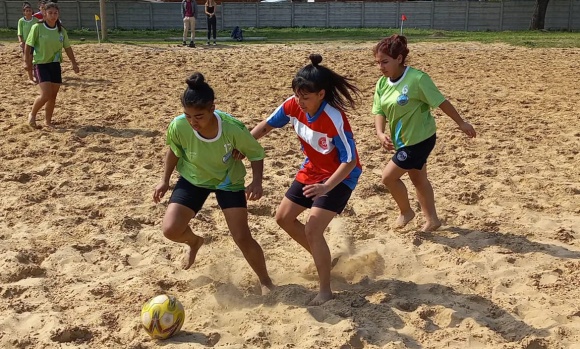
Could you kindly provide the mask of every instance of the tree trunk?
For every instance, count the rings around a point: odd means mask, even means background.
[[[545,23],[545,18],[549,0],[536,0],[535,6],[531,21],[530,28],[531,30],[535,30],[544,29]]]

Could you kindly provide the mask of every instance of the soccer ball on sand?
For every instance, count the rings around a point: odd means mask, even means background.
[[[154,339],[166,339],[179,332],[184,322],[185,314],[183,306],[175,297],[166,295],[159,295],[149,300],[143,305],[141,313],[141,319],[142,325],[146,332]]]

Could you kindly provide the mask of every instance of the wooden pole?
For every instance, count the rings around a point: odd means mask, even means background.
[[[103,41],[106,41],[107,39],[106,19],[106,5],[105,0],[99,0],[100,6],[100,12],[101,32],[101,36]]]

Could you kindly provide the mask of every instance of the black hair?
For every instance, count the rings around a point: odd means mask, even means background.
[[[350,79],[336,73],[332,70],[324,66],[320,65],[323,57],[319,54],[311,54],[309,57],[311,63],[299,70],[292,81],[292,88],[295,93],[302,91],[314,93],[325,89],[325,95],[324,100],[332,106],[343,111],[349,108],[355,108],[355,97],[360,99],[360,91],[356,86],[352,84]]]
[[[28,2],[27,1],[23,2],[23,5],[22,10],[27,9],[25,8],[29,8],[32,9],[32,5]]]
[[[210,108],[214,103],[215,95],[213,90],[205,80],[204,76],[199,72],[195,72],[185,81],[188,86],[183,93],[181,101],[183,107]]]
[[[58,6],[55,2],[47,2],[45,5],[45,11],[49,9],[54,8],[60,12],[60,10]],[[56,26],[58,27],[58,31],[61,32],[63,27],[61,22],[59,18],[56,22]],[[44,19],[43,20],[44,22]]]

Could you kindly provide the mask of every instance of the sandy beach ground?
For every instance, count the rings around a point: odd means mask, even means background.
[[[580,49],[534,49],[473,43],[410,43],[410,64],[428,72],[443,93],[478,131],[478,138],[469,141],[450,119],[437,110],[438,142],[428,164],[443,228],[430,234],[416,231],[424,223],[420,214],[404,232],[390,228],[397,215],[395,203],[380,182],[380,174],[390,155],[379,148],[370,111],[375,83],[380,75],[371,53],[373,43],[281,44],[206,47],[194,49],[172,46],[93,44],[73,46],[82,72],[76,76],[67,60],[63,64],[64,78],[55,113],[56,131],[32,130],[25,121],[38,89],[26,81],[17,43],[0,43],[0,192],[0,348],[336,348],[344,349],[399,348],[510,348],[537,349],[580,348],[580,90],[578,80]],[[363,93],[360,105],[349,113],[364,171],[344,214],[333,221],[326,234],[333,257],[340,257],[331,275],[336,298],[319,307],[305,306],[317,292],[317,275],[311,258],[276,225],[273,215],[303,158],[294,132],[286,127],[261,140],[266,152],[263,199],[249,204],[251,230],[265,251],[269,271],[278,288],[268,296],[260,296],[257,280],[232,240],[213,196],[191,225],[206,241],[192,270],[180,270],[183,247],[164,238],[160,226],[169,195],[158,206],[152,202],[153,188],[161,178],[166,126],[181,110],[179,99],[187,75],[200,70],[217,92],[217,107],[241,119],[250,129],[291,95],[290,81],[311,53],[321,53],[327,66],[354,79]],[[139,312],[144,301],[162,292],[177,295],[187,311],[183,331],[168,341],[152,341],[140,327]],[[405,177],[414,208],[418,206],[410,181]]]

